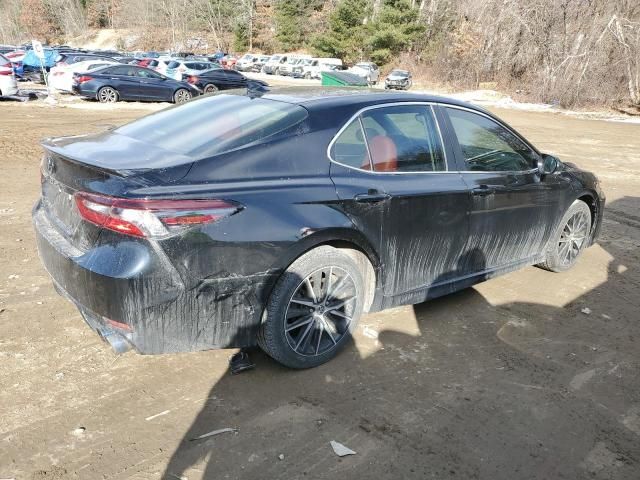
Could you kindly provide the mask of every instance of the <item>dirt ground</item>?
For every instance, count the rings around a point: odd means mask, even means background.
[[[129,353],[118,357],[89,330],[74,307],[56,294],[37,257],[29,212],[39,194],[40,139],[47,136],[78,134],[120,124],[150,112],[134,104],[106,108],[93,104],[87,109],[45,107],[38,103],[0,104],[0,254],[0,478],[39,479],[359,478],[510,479],[640,479],[640,126],[552,114],[504,110],[496,112],[544,150],[598,173],[609,198],[601,238],[568,274],[554,274],[532,267],[490,281],[442,299],[363,317],[354,342],[329,364],[309,371],[286,370],[258,352],[253,355],[258,369],[235,377],[227,372],[228,350],[152,357]],[[339,459],[328,444],[335,439],[358,453]],[[193,438],[226,426],[237,431],[199,440]]]

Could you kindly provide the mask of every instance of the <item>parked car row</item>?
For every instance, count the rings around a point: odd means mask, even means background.
[[[315,58],[310,55],[300,54],[276,54],[269,57],[260,67],[260,69],[254,69],[254,71],[261,71],[266,74],[273,75],[291,76],[296,78],[319,79],[322,71],[330,71],[336,69],[343,69],[343,65],[342,60],[335,58],[325,58],[319,57]]]

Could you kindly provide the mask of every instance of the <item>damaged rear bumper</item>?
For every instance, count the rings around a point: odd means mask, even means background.
[[[126,351],[129,346],[143,354],[172,353],[220,348],[243,347],[255,345],[263,308],[276,275],[272,273],[206,279],[187,287],[160,249],[148,242],[136,239],[113,246],[105,242],[83,252],[72,246],[50,223],[39,203],[34,207],[33,218],[39,255],[58,292],[77,306],[88,325],[117,351]]]

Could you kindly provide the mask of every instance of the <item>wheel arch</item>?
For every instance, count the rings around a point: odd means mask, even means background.
[[[364,309],[365,313],[374,310],[379,301],[377,294],[381,289],[382,267],[379,256],[368,240],[358,231],[346,228],[333,228],[309,234],[298,242],[289,250],[288,254],[278,268],[284,273],[294,261],[310,251],[321,246],[329,246],[338,249],[351,256],[361,269],[366,287]]]
[[[590,236],[588,245],[592,245],[594,242],[599,232],[600,224],[602,213],[600,210],[602,206],[598,200],[598,195],[594,192],[590,190],[584,190],[577,196],[576,200],[582,201],[587,204],[591,212],[591,225]]]

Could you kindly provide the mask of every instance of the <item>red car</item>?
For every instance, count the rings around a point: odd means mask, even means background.
[[[141,67],[145,67],[145,68],[149,67],[149,63],[153,60],[155,60],[152,58],[141,58],[143,59],[138,59],[136,60],[136,64]]]
[[[237,62],[237,58],[233,56],[224,56],[220,61],[220,65],[225,69],[234,69],[235,66]]]

